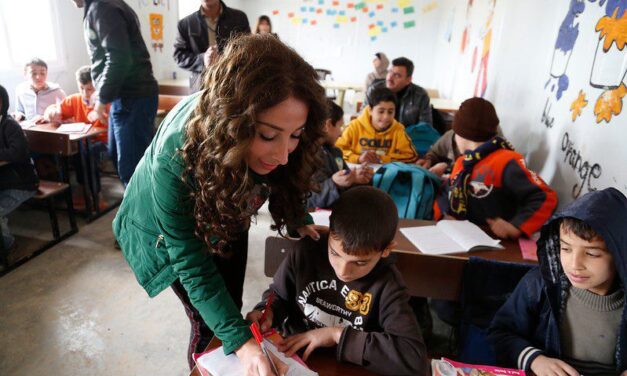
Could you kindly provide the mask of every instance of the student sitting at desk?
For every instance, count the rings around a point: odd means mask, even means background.
[[[388,256],[395,245],[393,241],[398,223],[398,214],[393,200],[384,192],[370,186],[361,186],[345,191],[335,203],[330,218],[330,233],[317,242],[305,240],[302,248],[291,253],[281,264],[269,289],[263,294],[264,299],[246,318],[258,322],[270,294],[276,295],[261,325],[263,331],[281,324],[286,334],[292,335],[279,344],[279,350],[290,356],[305,347],[304,360],[315,348],[337,346],[337,360],[361,365],[372,372],[397,375],[426,375],[428,371],[427,355],[420,329],[408,304],[409,297],[400,273]]]
[[[395,94],[385,87],[373,89],[368,98],[368,105],[358,118],[351,121],[335,145],[342,150],[344,159],[351,163],[387,163],[396,161],[403,162],[414,162],[418,157],[411,140],[405,132],[404,126],[394,119],[396,100]]]
[[[18,85],[16,89],[16,110],[13,115],[16,121],[28,120],[36,123],[42,122],[45,109],[49,106],[60,102],[65,98],[65,94],[58,84],[47,82],[48,67],[44,61],[35,57],[25,65],[25,76],[29,80]]]
[[[320,192],[312,192],[308,200],[308,208],[329,208],[339,196],[340,192],[352,186],[360,184],[367,184],[371,181],[373,173],[372,169],[365,165],[355,169],[349,169],[342,157],[342,151],[334,145],[340,135],[343,124],[343,117],[344,113],[341,107],[328,98],[327,103],[329,113],[323,129],[324,135],[324,142],[318,153],[324,164],[320,167],[314,177],[315,181],[319,186]]]
[[[555,375],[627,375],[627,313],[624,309],[625,289],[627,282],[626,266],[627,244],[627,198],[614,187],[588,193],[567,207],[543,227],[538,246],[539,267],[529,271],[507,301],[495,315],[489,331],[489,337],[496,351],[497,361],[503,366],[515,366],[538,376]]]
[[[95,92],[95,88],[92,83],[91,70],[91,66],[83,66],[76,71],[76,79],[79,93],[73,94],[67,97],[58,105],[52,105],[47,108],[44,114],[44,119],[49,122],[79,122],[92,124],[92,127],[106,131],[94,137],[90,149],[95,162],[96,170],[95,168],[97,186],[96,189],[100,193],[100,179],[98,166],[103,154],[107,155],[108,133],[108,124],[102,124],[99,119],[97,114],[94,110],[94,105],[92,98]],[[77,169],[77,181],[83,182],[82,169]],[[107,105],[107,112],[108,112],[110,105]],[[76,158],[81,158],[78,154]]]
[[[478,225],[488,225],[493,233],[500,238],[517,238],[523,235],[530,236],[539,229],[551,216],[557,205],[557,195],[537,174],[526,167],[523,156],[515,151],[509,142],[497,135],[498,117],[492,104],[484,99],[476,97],[463,102],[453,121],[453,128],[457,145],[464,154],[457,159],[440,195],[434,203],[434,219],[439,220],[446,214],[458,219],[466,219]]]
[[[14,210],[22,203],[36,194],[39,181],[30,157],[27,141],[19,124],[8,114],[9,102],[9,96],[4,87],[0,86],[0,162],[7,162],[0,167],[0,227],[3,245],[5,250],[11,249],[14,244],[14,237],[9,233],[7,215]]]

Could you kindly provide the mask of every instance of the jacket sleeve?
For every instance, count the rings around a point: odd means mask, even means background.
[[[430,104],[430,100],[428,95],[425,91],[421,97],[419,103],[420,114],[419,117],[419,122],[425,122],[431,125],[433,125],[432,113],[432,109]]]
[[[354,140],[359,137],[359,135],[355,128],[355,123],[351,123],[344,131],[341,136],[336,142],[335,146],[342,150],[343,157],[345,161],[352,163],[359,163],[360,150],[354,150],[353,147]]]
[[[30,157],[26,138],[19,124],[13,118],[9,118],[4,121],[3,127],[6,127],[5,131],[6,139],[6,148],[0,148],[0,161],[5,161],[11,163],[25,163],[29,162]]]
[[[452,146],[452,136],[448,133],[453,131],[448,131],[438,139],[435,144],[433,144],[425,156],[425,159],[430,161],[432,166],[438,163],[442,162],[446,162],[448,164],[454,162],[448,159],[449,150]]]
[[[320,192],[311,192],[311,195],[308,199],[308,208],[328,208],[339,198],[340,194],[340,190],[331,177],[330,177],[319,183],[320,188]]]
[[[188,189],[176,171],[182,171],[182,161],[180,156],[172,156],[167,153],[163,153],[153,158],[154,170],[150,183],[154,188],[152,192],[155,204],[155,214],[159,231],[164,236],[171,265],[188,294],[191,302],[200,313],[204,321],[222,342],[226,355],[237,349],[252,336],[246,322],[230,296],[206,246],[195,234],[195,219],[193,215],[193,205]]]
[[[503,186],[514,194],[517,200],[518,211],[510,221],[515,226],[528,236],[539,230],[544,223],[551,217],[557,205],[557,195],[536,173],[529,170],[525,165],[523,159],[512,159],[505,167],[503,174]]]
[[[90,24],[98,37],[105,54],[105,65],[98,86],[98,98],[101,103],[109,103],[119,96],[120,89],[126,78],[128,73],[131,68],[133,51],[130,44],[130,40],[125,23],[126,18],[122,11],[111,6],[107,6],[106,3],[102,3],[96,17],[92,15]]]
[[[178,22],[177,33],[174,45],[174,51],[173,56],[175,61],[180,68],[194,72],[199,73],[203,72],[204,68],[204,51],[197,53],[192,49],[190,41],[191,36],[188,33],[187,27],[187,22],[185,19]]]
[[[388,154],[380,157],[382,163],[387,163],[395,161],[403,162],[407,163],[411,163],[417,161],[418,155],[416,151],[411,140],[405,132],[404,129],[400,129],[395,133],[394,138],[393,147]]]
[[[523,277],[512,294],[501,308],[496,312],[488,331],[488,339],[491,343],[496,355],[498,365],[513,367],[530,371],[530,365],[537,356],[543,354],[542,350],[535,347],[531,340],[534,331],[538,323],[539,312],[542,302],[542,281],[539,269],[535,267]]]
[[[399,275],[395,280],[391,280],[387,283],[381,294],[379,308],[379,322],[382,328],[381,332],[366,332],[347,327],[343,331],[337,349],[337,355],[338,361],[350,362],[364,367],[370,371],[377,373],[395,375],[419,375],[423,376],[429,374],[429,368],[426,349],[419,326],[409,305],[409,296],[405,287],[399,283]]]

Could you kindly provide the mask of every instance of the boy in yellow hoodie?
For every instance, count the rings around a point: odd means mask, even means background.
[[[383,86],[372,91],[368,99],[369,104],[358,118],[350,122],[340,138],[336,141],[336,146],[342,150],[344,159],[351,163],[387,163],[396,161],[410,163],[415,161],[418,157],[411,140],[406,133],[403,125],[394,119],[396,104],[396,98],[393,92]]]

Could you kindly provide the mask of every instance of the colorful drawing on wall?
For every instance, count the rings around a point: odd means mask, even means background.
[[[482,45],[481,60],[479,64],[479,69],[476,80],[474,92],[474,96],[484,97],[487,87],[487,73],[492,37],[492,23],[494,15],[494,8],[497,0],[491,0],[488,15],[482,31]]]
[[[609,123],[613,116],[620,115],[623,105],[623,99],[627,91],[625,80],[627,72],[627,51],[625,47],[627,43],[627,0],[611,0],[606,3],[605,14],[596,24],[595,31],[599,33],[598,41],[591,71],[590,83],[591,87],[604,89],[603,93],[599,96],[594,107],[597,123],[605,122]]]
[[[155,52],[158,48],[161,53],[164,45],[163,42],[163,14],[151,13],[149,16],[150,27],[152,46]]]
[[[572,120],[573,122],[581,115],[583,108],[587,106],[588,102],[585,98],[585,94],[582,89],[581,91],[580,89],[578,96],[572,103],[570,107],[570,109],[572,113]]]
[[[361,28],[365,25],[369,26],[363,29],[371,41],[376,41],[378,37],[394,30],[410,29],[416,27],[417,16],[415,0],[376,0],[328,1],[318,0],[316,6],[311,6],[313,0],[300,0],[286,16],[292,25],[301,27],[306,26],[322,27],[329,26],[335,29],[352,26]],[[425,13],[439,7],[439,0],[433,0],[420,9]]]

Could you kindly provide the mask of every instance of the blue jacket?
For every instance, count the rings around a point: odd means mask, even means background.
[[[559,226],[561,218],[570,217],[583,221],[593,228],[605,241],[608,249],[612,253],[619,280],[623,289],[626,284],[627,230],[627,198],[613,187],[602,190],[588,193],[557,214],[543,226],[538,245],[539,268],[532,269],[521,281],[508,300],[495,315],[489,330],[489,338],[494,347],[499,365],[529,370],[532,362],[536,357],[542,354],[550,357],[561,358],[560,332],[559,327],[560,318],[564,310],[570,283],[562,268],[559,258]],[[623,310],[616,348],[615,358],[617,374],[627,368],[627,312]]]

